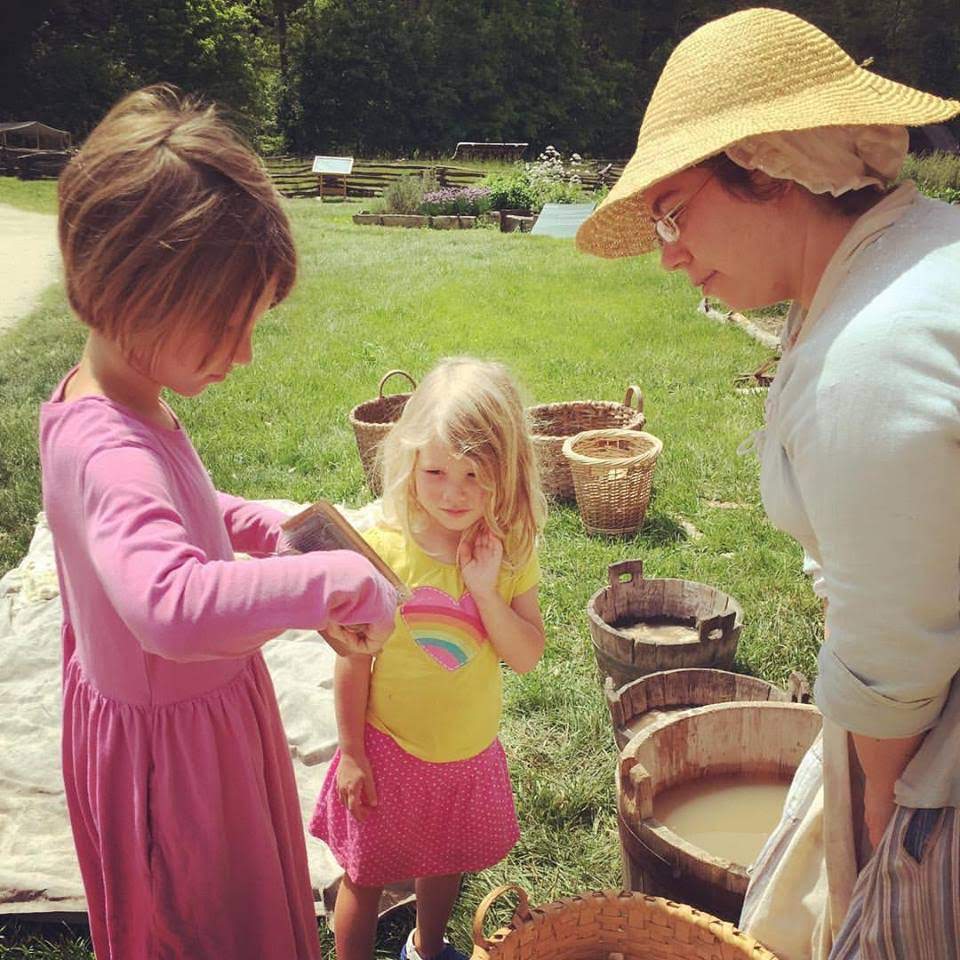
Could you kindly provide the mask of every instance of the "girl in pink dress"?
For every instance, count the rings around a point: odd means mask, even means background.
[[[295,257],[288,221],[260,163],[211,109],[185,101],[171,88],[151,87],[128,96],[97,127],[61,177],[59,232],[70,306],[90,329],[83,357],[41,409],[40,435],[44,506],[54,537],[63,608],[63,769],[68,807],[88,905],[97,960],[287,960],[320,956],[295,780],[271,682],[258,648],[286,628],[318,629],[343,650],[375,651],[389,633],[397,600],[391,587],[356,553],[281,555],[280,513],[216,491],[186,434],[160,396],[163,386],[192,397],[251,359],[251,330],[264,311],[287,296],[295,277]],[[251,561],[235,561],[234,550],[254,555]]]
[[[334,674],[340,747],[327,775],[309,830],[329,845],[345,873],[338,892],[334,920],[338,960],[368,960],[372,955],[380,891],[385,884],[415,878],[418,920],[400,956],[405,960],[464,958],[443,937],[463,872],[482,870],[502,860],[520,836],[505,757],[497,735],[501,709],[501,660],[520,673],[532,669],[543,653],[544,630],[537,597],[539,570],[535,547],[545,512],[519,391],[500,364],[463,359],[444,361],[423,380],[385,441],[383,460],[385,524],[364,535],[413,592],[397,613],[393,633],[374,662],[368,654],[339,658]]]

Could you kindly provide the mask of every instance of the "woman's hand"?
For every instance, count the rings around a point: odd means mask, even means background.
[[[487,529],[483,528],[470,544],[462,539],[458,547],[457,558],[466,588],[476,598],[487,597],[495,593],[503,556],[503,543]]]
[[[352,656],[356,655],[373,656],[382,649],[392,631],[393,623],[346,625],[330,622],[320,633],[332,649],[340,656]]]
[[[341,752],[340,761],[337,773],[337,791],[340,799],[354,818],[361,822],[367,818],[378,802],[372,769],[366,754],[346,754]]]

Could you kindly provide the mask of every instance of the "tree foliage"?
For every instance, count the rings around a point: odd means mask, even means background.
[[[161,79],[217,99],[234,108],[262,143],[307,152],[349,151],[358,155],[448,153],[458,140],[517,140],[606,156],[629,155],[647,102],[665,61],[679,40],[706,21],[752,4],[736,0],[247,0],[14,0],[1,6],[0,33],[8,47],[0,52],[0,119],[41,119],[82,136],[122,92]],[[947,96],[960,97],[960,4],[955,0],[788,0],[780,4],[823,28],[859,61],[871,57],[880,74]]]
[[[257,130],[271,121],[273,110],[263,76],[270,49],[251,3],[225,0],[40,0],[27,15],[17,16],[5,38],[8,45],[0,75],[0,114],[5,119],[37,119],[66,128],[81,138],[121,94],[149,83],[165,81],[218,100],[234,110],[251,130]]]

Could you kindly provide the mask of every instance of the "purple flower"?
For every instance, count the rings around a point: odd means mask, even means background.
[[[423,196],[422,203],[427,212],[436,213],[467,213],[471,211],[476,212],[479,206],[491,196],[490,187],[480,186],[468,187],[446,187],[436,190],[426,192]]]

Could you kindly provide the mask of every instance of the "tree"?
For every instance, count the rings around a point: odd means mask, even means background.
[[[286,133],[297,150],[319,152],[348,148],[365,155],[415,148],[431,135],[425,127],[424,90],[428,88],[432,50],[429,23],[414,6],[404,0],[332,0],[324,4],[311,0],[298,12],[296,45],[291,51],[291,83],[299,114]]]
[[[262,77],[266,55],[258,24],[247,4],[230,0],[166,0],[162,5],[150,0],[54,0],[44,5],[41,14],[18,21],[18,54],[10,85],[4,84],[0,108],[7,117],[22,118],[29,114],[70,130],[79,137],[87,133],[121,94],[149,83],[164,81],[220,101],[232,108],[252,134],[274,113]]]
[[[161,79],[226,103],[262,145],[284,139],[299,152],[347,150],[363,155],[450,151],[458,139],[527,140],[538,150],[547,144],[611,158],[631,154],[646,105],[663,67],[678,42],[707,21],[757,3],[752,0],[402,0],[11,0],[0,6],[0,119],[41,119],[82,136],[123,92]],[[949,97],[960,97],[960,3],[954,0],[784,0],[780,4],[828,32],[858,61],[872,56],[877,73]]]

